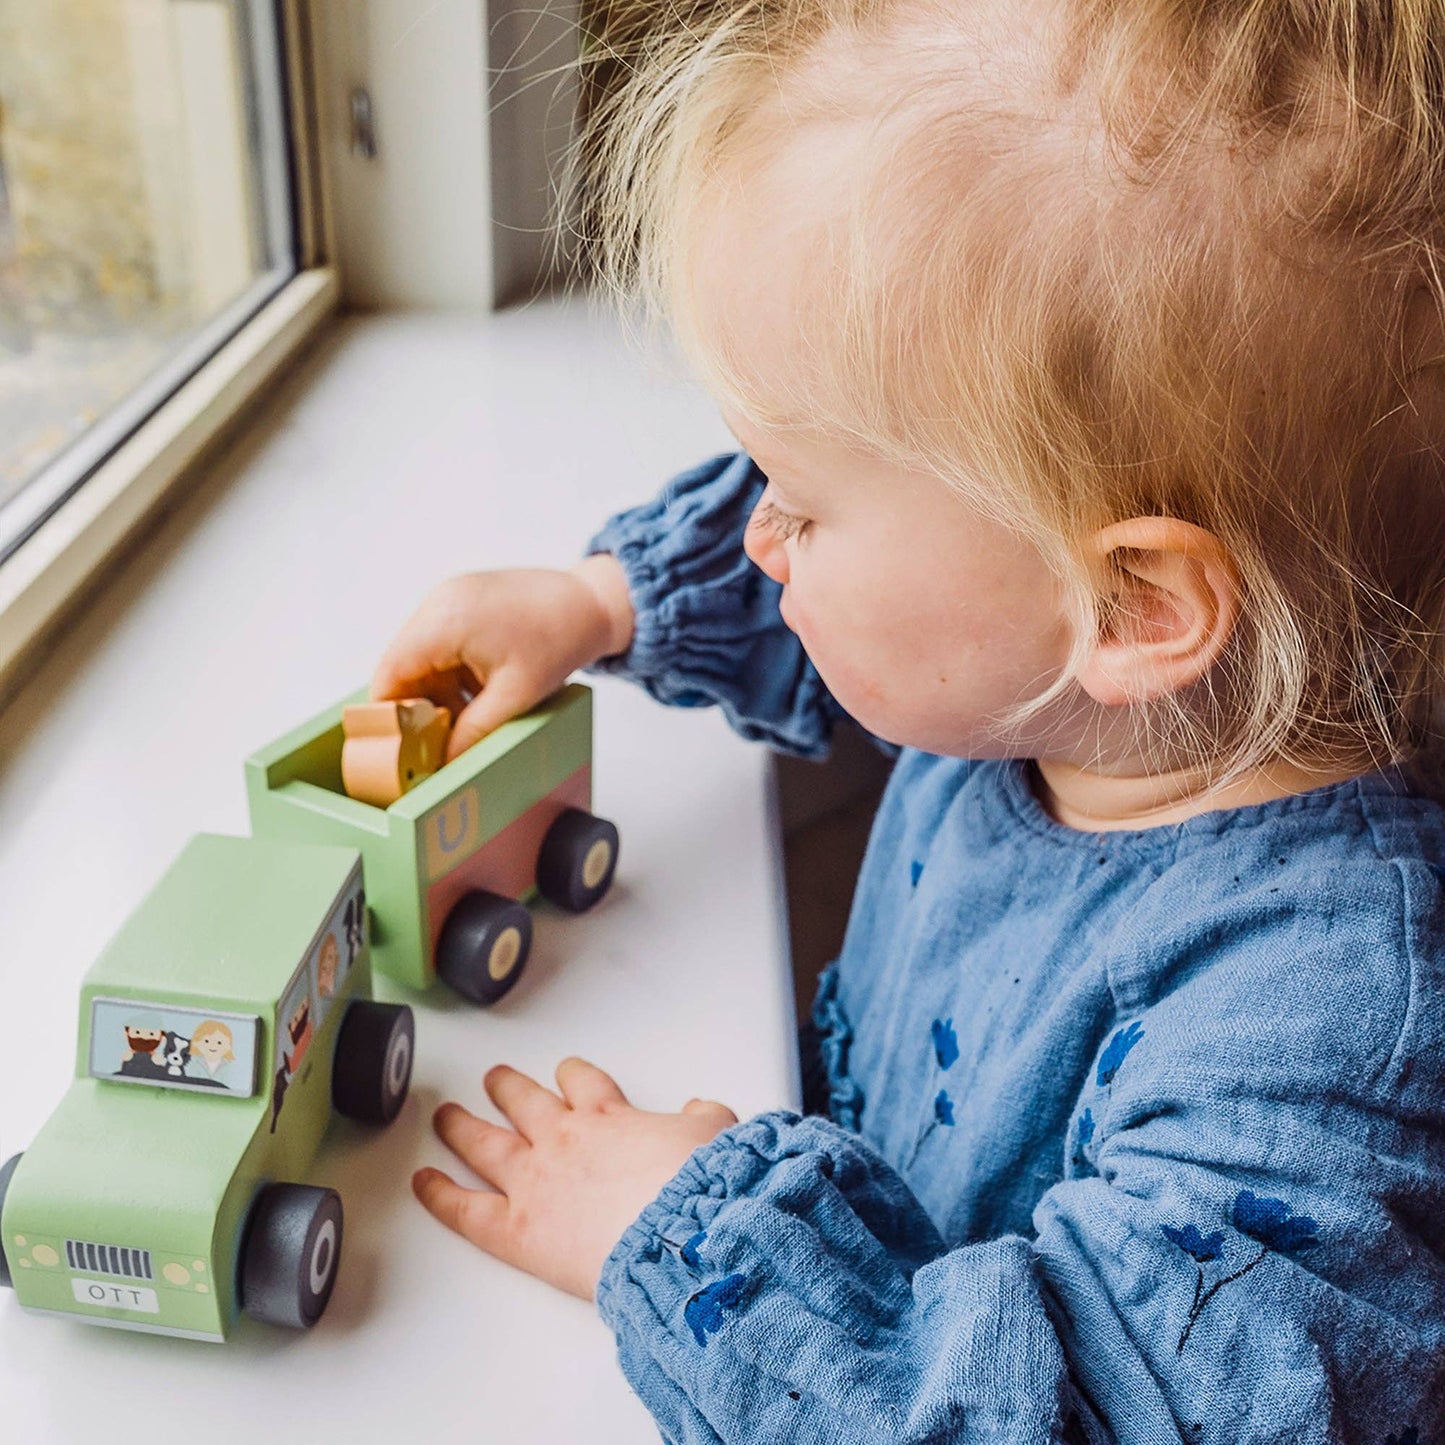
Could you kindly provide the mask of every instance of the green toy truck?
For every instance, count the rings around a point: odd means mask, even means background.
[[[302,1183],[334,1109],[365,1122],[390,1123],[404,1102],[410,1083],[414,1030],[410,1008],[373,1001],[362,861],[356,849],[202,835],[192,840],[91,968],[82,987],[75,1080],[29,1149],[0,1168],[0,1276],[28,1311],[82,1318],[95,1324],[221,1342],[241,1312],[274,1324],[305,1329],[321,1317],[331,1293],[341,1252],[343,1213],[336,1192]]]
[[[611,885],[617,861],[619,835],[614,824],[591,814],[591,691],[573,683],[524,716],[509,721],[384,809],[347,797],[342,785],[342,702],[248,759],[246,769],[252,831],[257,836],[342,845],[359,850],[364,859],[375,967],[415,989],[428,987],[437,976],[475,1003],[492,1004],[517,982],[530,950],[533,923],[526,904],[536,893],[574,913],[598,903]]]
[[[591,814],[591,692],[574,684],[492,734],[384,809],[348,798],[341,785],[342,703],[247,760],[246,776],[254,838],[195,837],[89,970],[82,991],[75,1081],[28,1151],[0,1167],[0,1285],[13,1285],[22,1308],[117,1327],[219,1342],[241,1313],[295,1329],[315,1324],[330,1298],[342,1245],[342,1202],[333,1190],[302,1184],[332,1113],[389,1124],[407,1096],[415,1042],[411,1009],[371,999],[371,965],[417,988],[439,976],[472,1001],[492,1003],[517,982],[531,945],[530,899],[537,893],[575,913],[593,906],[610,888],[618,853],[617,828]]]

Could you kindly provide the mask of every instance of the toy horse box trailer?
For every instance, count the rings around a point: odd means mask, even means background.
[[[438,977],[476,1004],[492,1004],[516,983],[533,939],[528,903],[538,894],[570,912],[582,912],[600,900],[610,886],[617,862],[618,832],[613,824],[592,814],[592,693],[585,685],[571,683],[529,712],[504,724],[384,808],[346,796],[342,777],[343,713],[353,698],[337,704],[247,760],[246,770],[252,832],[257,836],[352,846],[364,856],[375,968],[407,987],[428,988]]]

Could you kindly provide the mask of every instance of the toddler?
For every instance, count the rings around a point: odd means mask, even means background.
[[[569,1058],[550,1089],[502,1066],[485,1083],[510,1129],[446,1104],[435,1126],[487,1190],[423,1169],[414,1182],[423,1204],[482,1248],[600,1305],[629,1377],[669,1441],[1426,1445],[1445,1436],[1445,808],[1431,797],[1445,584],[1445,376],[1439,263],[1445,238],[1445,0],[733,0],[644,27],[582,145],[606,274],[673,324],[741,445],[606,525],[576,570],[484,573],[446,583],[403,630],[377,671],[378,697],[425,693],[460,710],[457,750],[590,664],[631,675],[664,703],[720,705],[743,735],[815,757],[844,713],[900,752],[872,834],[842,955],[822,978],[812,1025],[820,1112],[737,1120],[723,1104],[695,1101],[674,1116],[637,1111],[598,1067]]]

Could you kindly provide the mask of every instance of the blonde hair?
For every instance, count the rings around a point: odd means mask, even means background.
[[[715,390],[763,424],[801,416],[882,456],[930,469],[1042,546],[1082,621],[1080,652],[1107,615],[1107,584],[1081,546],[1101,526],[1136,515],[1176,515],[1218,535],[1239,565],[1243,614],[1223,669],[1148,717],[1154,744],[1185,741],[1215,763],[1220,781],[1270,758],[1426,763],[1438,745],[1445,607],[1445,480],[1436,415],[1419,406],[1419,389],[1438,379],[1445,164],[1445,0],[1060,0],[1047,84],[1026,100],[1002,93],[984,110],[949,81],[959,58],[955,10],[926,0],[707,0],[659,19],[639,10],[592,41],[591,58],[616,82],[595,88],[576,153],[589,248],[616,295],[671,323]],[[748,380],[746,356],[699,321],[689,282],[701,224],[727,178],[766,164],[787,124],[860,109],[837,83],[809,83],[809,67],[840,40],[854,42],[885,75],[890,47],[907,51],[875,106],[855,209],[831,239],[807,348],[816,365],[805,396],[764,395]],[[961,181],[960,163],[993,121],[1009,122],[983,177]],[[1069,684],[1068,672],[1010,720],[1036,715]]]
[[[193,1057],[199,1054],[198,1040],[210,1033],[219,1033],[224,1036],[227,1050],[224,1056],[224,1061],[233,1061],[235,1057],[234,1052],[234,1038],[231,1029],[224,1022],[208,1018],[193,1032],[189,1052]]]

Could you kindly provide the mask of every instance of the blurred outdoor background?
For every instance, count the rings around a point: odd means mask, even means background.
[[[251,7],[242,0],[0,0],[0,506],[263,276],[283,263],[254,136],[255,46]]]

